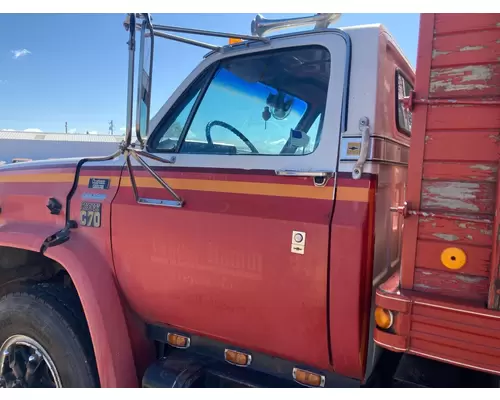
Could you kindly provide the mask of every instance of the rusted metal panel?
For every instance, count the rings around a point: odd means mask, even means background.
[[[500,128],[500,112],[498,112],[498,106],[488,106],[452,105],[446,106],[443,105],[439,106],[430,106],[427,117],[427,130],[449,130],[454,129],[458,130],[479,129],[496,129]],[[448,146],[453,145],[450,142]]]
[[[418,230],[419,239],[430,240],[444,240],[454,245],[465,244],[471,244],[483,246],[491,246],[492,242],[492,225],[481,222],[471,222],[455,221],[446,219],[429,217],[419,217],[419,232]]]
[[[436,36],[445,34],[460,33],[467,31],[500,30],[500,14],[492,13],[485,14],[477,13],[464,13],[462,14],[436,14],[435,19],[435,26],[434,31]]]
[[[495,208],[495,192],[496,186],[494,183],[476,182],[438,181],[422,181],[422,194],[421,205],[424,210],[435,210],[453,212],[480,213],[493,213]]]
[[[459,273],[443,271],[439,271],[425,268],[415,268],[414,287],[416,291],[427,293],[433,293],[445,296],[456,297],[469,300],[484,301],[487,299],[489,281],[487,277],[481,276],[466,275]]]
[[[430,93],[430,97],[449,98],[486,96],[495,96],[499,94],[500,90],[500,64],[486,64],[484,65],[470,65],[448,68],[439,68],[431,70]]]
[[[496,181],[497,169],[497,163],[461,162],[424,162],[423,178],[427,180],[446,180],[471,181],[476,182],[480,181],[487,182],[492,182]]]
[[[446,268],[441,262],[441,253],[448,247],[452,247],[453,243],[445,241],[438,242],[419,240],[417,246],[417,250],[416,267],[446,272],[452,271],[454,274],[467,275],[479,277],[489,277],[489,271],[491,252],[491,248],[467,245],[461,245],[460,248],[467,254],[467,263],[459,270],[453,271]]]
[[[500,132],[484,131],[434,131],[432,132],[427,132],[424,160],[436,160],[447,161],[458,160],[461,162],[494,163],[498,162],[500,148],[498,145],[500,141]]]
[[[441,36],[437,36],[434,41],[432,56],[432,68],[457,66],[462,65],[472,65],[492,63],[496,63],[499,61],[500,47],[500,30],[482,31],[465,32],[458,34]]]

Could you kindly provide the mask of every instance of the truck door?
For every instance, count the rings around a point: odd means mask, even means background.
[[[237,49],[209,56],[176,92],[159,113],[147,141],[147,152],[175,160],[171,165],[153,161],[148,165],[183,199],[182,207],[137,163],[133,170],[142,204],[137,204],[129,175],[124,173],[112,210],[112,233],[114,260],[119,283],[131,307],[149,323],[167,325],[256,351],[326,369],[330,363],[327,319],[329,228],[333,206],[338,147],[345,107],[347,40],[339,30],[328,33],[284,37],[263,48]]]

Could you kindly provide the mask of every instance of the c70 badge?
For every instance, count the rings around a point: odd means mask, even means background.
[[[101,227],[101,218],[102,204],[93,202],[82,202],[80,212],[80,222],[81,226],[97,228]]]

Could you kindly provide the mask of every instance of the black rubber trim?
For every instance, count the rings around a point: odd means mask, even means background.
[[[196,335],[192,335],[169,326],[163,325],[153,325],[151,324],[147,326],[147,334],[150,339],[163,343],[167,343],[167,335],[169,332],[183,335],[190,338],[190,347],[184,350],[179,350],[188,357],[199,357],[204,360],[210,360],[218,365],[226,365],[235,373],[241,373],[233,371],[240,371],[245,375],[257,373],[257,376],[268,379],[274,378],[288,383],[288,387],[296,387],[297,383],[293,379],[292,372],[295,367],[303,369],[326,376],[325,377],[325,387],[361,387],[361,381],[342,376],[330,371],[318,369],[307,365],[275,357],[235,346],[219,341]],[[224,358],[224,351],[228,348],[248,354],[252,355],[252,361],[249,367],[243,367],[233,366],[227,363]],[[173,348],[167,345],[167,349],[173,349]]]

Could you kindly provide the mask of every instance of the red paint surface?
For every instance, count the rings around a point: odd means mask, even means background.
[[[113,248],[117,277],[125,297],[136,313],[149,322],[169,324],[190,332],[204,335],[244,347],[323,368],[329,368],[327,320],[327,293],[329,224],[334,201],[190,190],[177,190],[186,202],[182,209],[136,205],[131,187],[121,187],[113,203]],[[306,247],[304,255],[290,253],[293,230],[306,231]],[[301,178],[268,176],[265,180],[279,184],[304,184],[312,186],[312,181]],[[163,189],[141,189],[141,195],[156,198],[169,198]],[[214,175],[183,172],[182,177],[186,179],[209,179]],[[259,182],[263,176],[238,174],[237,181]],[[180,175],[166,170],[158,171],[166,181]],[[216,180],[231,181],[234,177],[229,173],[219,173]],[[128,251],[134,247],[141,251]]]
[[[500,29],[498,27],[490,30],[466,32],[468,31],[459,32],[449,35],[437,36],[434,41],[433,47],[432,68],[438,67],[494,63],[498,63],[498,55],[500,52],[500,42],[498,42]]]
[[[428,217],[419,217],[418,239],[429,240],[446,239],[454,246],[463,244],[467,245],[473,243],[479,246],[490,247],[492,242],[492,228],[491,224],[480,222],[467,222],[448,219]]]
[[[449,162],[442,161],[440,162],[424,162],[423,175],[423,179],[428,180],[449,180],[454,179],[463,182],[495,182],[497,174],[497,163],[461,162]]]
[[[434,269],[442,271],[449,271],[441,262],[440,257],[443,250],[449,247],[453,247],[453,244],[443,240],[435,241],[426,241],[422,240],[418,241],[417,250],[416,266],[425,268]],[[478,247],[469,245],[460,245],[459,247],[467,254],[467,262],[461,269],[453,272],[476,276],[488,276],[490,258],[491,254],[491,248]]]
[[[484,276],[479,276],[480,274],[471,275],[466,272],[460,273],[452,271],[447,271],[440,269],[431,269],[426,265],[427,268],[415,268],[414,288],[420,292],[440,294],[444,296],[457,297],[468,300],[475,300],[485,302],[487,298],[488,292],[489,279]]]
[[[67,271],[76,287],[89,325],[102,387],[137,387],[138,383],[127,327],[114,278],[110,249],[110,210],[109,203],[113,195],[113,187],[106,191],[98,191],[80,188],[76,191],[72,206],[71,217],[79,222],[79,207],[82,192],[105,192],[108,196],[103,206],[102,225],[101,230],[81,227],[71,232],[71,240],[59,246],[49,248],[44,255],[60,263]],[[0,197],[2,208],[0,234],[0,245],[20,248],[38,252],[46,238],[53,234],[64,226],[65,210],[65,198],[71,186],[71,180],[64,181],[66,175],[73,176],[74,167],[63,168],[32,170],[21,168],[22,171],[2,172],[2,178],[14,174],[21,182],[24,175],[33,177],[44,176],[59,182],[47,183],[38,183],[34,180],[18,183],[3,183],[0,187]],[[60,215],[51,215],[46,208],[48,196],[56,197],[63,205],[63,210]],[[107,171],[93,171],[87,175],[84,167],[82,180]]]
[[[500,374],[500,348],[498,332],[500,332],[500,312],[487,310],[488,290],[498,274],[498,252],[495,229],[499,212],[498,171],[499,162],[500,116],[499,106],[500,94],[499,66],[500,62],[500,28],[498,14],[424,14],[421,18],[415,98],[425,100],[416,104],[413,113],[412,147],[410,152],[409,175],[407,198],[409,210],[419,214],[409,216],[405,221],[401,275],[401,294],[394,289],[389,297],[382,289],[377,292],[376,303],[386,308],[399,311],[395,318],[411,319],[409,331],[401,330],[394,333],[387,333],[376,330],[374,336],[377,343],[394,351],[403,351],[465,367]],[[467,262],[461,270],[449,270],[441,264],[440,256],[443,249],[457,246],[467,253]],[[498,301],[490,289],[490,308],[497,308]],[[496,220],[494,224],[476,221],[478,219]],[[470,221],[452,220],[454,215]],[[431,95],[433,105],[425,104]],[[427,211],[438,215],[425,216]],[[439,218],[439,214],[445,215],[446,219]]]
[[[465,31],[473,32],[472,31],[496,30],[498,31],[500,19],[498,13],[483,14],[479,13],[449,14],[439,14],[435,14],[435,24],[434,28],[436,36],[447,34],[459,34]]]
[[[458,163],[467,162],[478,162],[497,163],[499,151],[498,146],[500,136],[494,130],[465,130],[463,131],[455,130],[449,131],[430,131],[426,133],[425,160],[448,161],[454,161]]]
[[[492,253],[490,261],[489,276],[488,306],[488,308],[492,308],[496,309],[500,308],[499,288],[497,286],[497,281],[500,276],[500,237],[499,239],[500,231],[500,170],[498,170],[497,175],[496,202],[493,227],[493,240]]]
[[[331,270],[330,275],[330,328],[332,357],[334,369],[341,374],[356,378],[363,379],[366,360],[365,346],[368,328],[368,321],[370,310],[372,273],[373,239],[374,197],[370,202],[364,203],[336,201],[332,225],[330,251]],[[376,184],[376,180],[368,180],[356,181],[370,189],[371,197]],[[348,180],[340,178],[339,184]],[[353,354],[359,355],[353,361]]]
[[[410,354],[436,359],[440,361],[458,365],[468,368],[482,370],[500,375],[499,341],[500,335],[500,314],[484,309],[484,297],[482,301],[468,300],[463,299],[457,300],[450,297],[442,296],[443,292],[439,290],[439,295],[406,290],[396,297],[389,297],[379,290],[376,297],[376,304],[392,310],[402,310],[395,314],[395,326],[404,327],[390,334],[375,329],[374,338],[378,344],[393,351],[405,351]],[[419,272],[426,272],[416,269],[415,283],[419,278]],[[408,305],[404,310],[401,305]],[[483,284],[482,290],[487,289]]]
[[[428,106],[424,105],[417,105],[412,116],[412,134],[410,155],[408,169],[408,185],[406,199],[410,209],[419,210],[421,198],[421,178],[423,171],[423,165],[422,165],[424,154]],[[419,98],[427,98],[429,93],[430,73],[432,54],[433,31],[435,14],[422,14],[420,18],[419,45],[417,56],[417,72],[415,90]],[[401,286],[410,290],[413,286],[413,271],[416,254],[416,244],[418,232],[418,216],[406,218],[403,232],[401,265],[405,267],[401,269]]]
[[[460,130],[471,129],[475,130],[484,129],[497,129],[500,125],[500,114],[497,106],[492,105],[480,106],[442,105],[444,106],[430,106],[427,125],[428,130],[455,129]]]

